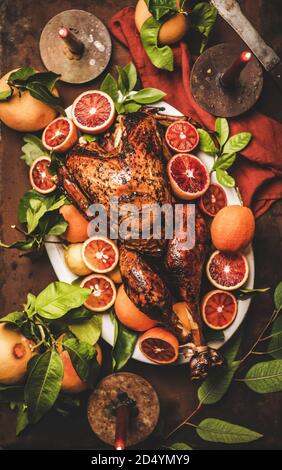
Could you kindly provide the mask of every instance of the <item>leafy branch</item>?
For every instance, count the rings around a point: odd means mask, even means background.
[[[138,91],[134,91],[137,81],[137,72],[133,63],[129,63],[124,67],[117,66],[118,77],[115,79],[112,74],[108,73],[101,85],[100,89],[111,97],[114,101],[116,110],[118,114],[124,113],[126,114],[136,112],[144,105],[154,103],[160,101],[165,95],[165,93],[158,89],[154,88],[145,88]]]
[[[240,382],[244,382],[251,390],[257,393],[272,393],[282,390],[282,317],[279,315],[282,309],[282,282],[275,288],[274,297],[275,308],[269,319],[250,349],[241,359],[236,359],[241,345],[241,337],[238,336],[221,349],[226,360],[226,368],[211,371],[210,376],[198,387],[198,403],[194,410],[165,437],[166,441],[172,437],[178,430],[187,425],[193,427],[201,438],[207,441],[220,442],[228,444],[237,443],[250,442],[263,436],[259,433],[237,425],[213,418],[204,419],[197,426],[190,420],[202,409],[203,405],[211,405],[219,402],[228,390],[233,380]],[[274,360],[258,363],[252,366],[246,374],[244,378],[234,378],[235,374],[246,360],[252,355],[257,355],[257,346],[267,340],[270,340],[267,350],[258,353],[274,356]],[[265,334],[272,324],[272,329],[270,334],[265,337]]]
[[[248,146],[253,135],[249,132],[242,132],[229,137],[229,127],[227,119],[223,118],[217,118],[215,122],[215,127],[214,140],[206,130],[202,129],[198,129],[200,139],[199,146],[200,150],[214,157],[214,162],[211,172],[215,171],[218,182],[224,186],[230,188],[235,186],[235,181],[233,177],[229,175],[227,171],[234,163],[238,153]]]
[[[50,72],[38,72],[32,67],[28,67],[24,68],[21,68],[10,74],[7,80],[7,85],[9,86],[9,90],[0,93],[0,101],[7,101],[12,98],[15,90],[17,90],[20,96],[24,92],[29,92],[32,97],[54,108],[64,115],[65,113],[60,98],[52,92],[57,81],[60,77],[60,75]]]

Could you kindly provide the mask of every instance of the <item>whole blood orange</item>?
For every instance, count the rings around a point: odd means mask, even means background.
[[[161,364],[167,364],[172,363],[176,361],[178,357],[179,347],[179,343],[177,338],[170,332],[160,327],[156,327],[149,330],[142,334],[139,338],[139,347],[143,354],[152,361]]]
[[[237,313],[237,301],[234,295],[229,292],[225,292],[221,290],[214,290],[209,292],[204,296],[201,307],[202,316],[205,323],[211,328],[217,330],[221,330],[226,328],[231,325],[236,317]]]
[[[118,291],[115,303],[115,311],[116,315],[120,322],[129,328],[138,331],[142,332],[154,327],[158,324],[149,318],[149,317],[139,310],[129,298],[126,293],[122,284],[118,290]]]
[[[213,245],[220,251],[233,253],[242,250],[252,241],[255,230],[255,220],[252,211],[246,207],[238,205],[231,205],[223,208],[216,214],[212,222],[211,229],[211,234]]]

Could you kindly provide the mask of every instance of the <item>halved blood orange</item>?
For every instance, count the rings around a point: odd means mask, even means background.
[[[105,275],[97,274],[92,274],[83,279],[80,285],[82,287],[88,288],[92,290],[92,292],[84,304],[89,310],[96,312],[101,312],[105,311],[111,307],[114,303],[116,298],[116,289],[114,284],[112,280]]]
[[[56,189],[56,185],[55,178],[50,172],[49,174],[48,168],[51,163],[51,157],[47,156],[43,156],[37,158],[33,163],[30,169],[29,176],[31,185],[34,189],[40,193],[44,194],[48,194]]]
[[[220,185],[212,183],[207,190],[204,195],[200,198],[199,202],[199,206],[202,211],[210,217],[214,217],[223,207],[227,206],[227,199],[226,194],[224,190]]]
[[[95,90],[91,90],[83,93],[77,97],[72,106],[72,117],[73,121],[78,128],[86,133],[95,134],[101,133],[105,131],[113,124],[115,117],[115,107],[113,101],[109,95],[101,91]]]
[[[199,135],[196,128],[188,122],[183,120],[179,120],[170,124],[166,131],[165,138],[167,143],[170,148],[176,152],[183,153],[192,151],[199,143]]]
[[[78,139],[78,132],[74,124],[71,119],[64,117],[58,117],[49,124],[45,129],[42,136],[42,142],[45,148],[51,151],[61,152],[65,152],[69,150],[75,144]]]
[[[152,361],[161,364],[167,364],[172,363],[176,361],[178,357],[179,347],[179,343],[177,338],[173,334],[166,330],[160,327],[156,327],[148,330],[139,337],[139,347],[143,354]]]
[[[177,154],[172,157],[168,164],[167,170],[172,189],[176,196],[182,199],[191,200],[202,196],[208,189],[210,182],[209,172],[204,164],[195,156],[188,154]]]
[[[118,264],[119,254],[118,249],[115,243],[111,240],[105,237],[94,236],[85,241],[82,248],[82,257],[84,262],[88,268],[95,272],[100,273],[106,273],[113,270]]]
[[[233,254],[225,254],[219,251],[215,251],[211,256],[207,264],[207,274],[208,278],[213,285],[219,289],[228,290],[233,290],[237,289],[243,285],[246,281],[248,277],[249,273],[249,266],[246,258],[243,254],[239,253]]]
[[[211,328],[217,330],[221,330],[226,328],[231,325],[236,317],[237,313],[238,304],[236,299],[234,295],[229,292],[227,292],[220,290],[213,290],[205,295],[202,302],[201,307],[202,316],[205,323]]]

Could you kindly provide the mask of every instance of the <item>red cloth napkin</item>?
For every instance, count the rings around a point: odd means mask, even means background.
[[[235,178],[245,205],[252,207],[256,217],[262,215],[270,206],[274,202],[282,197],[282,125],[275,121],[256,111],[254,111],[240,117],[229,121],[232,134],[247,130],[254,135],[250,145],[242,153],[243,157],[239,157],[236,163],[232,169],[232,173]],[[189,78],[191,68],[189,54],[186,43],[182,42],[179,46],[174,48],[174,72],[169,72],[155,68],[146,55],[134,22],[134,7],[126,7],[119,12],[111,19],[109,27],[113,35],[128,48],[135,64],[144,87],[158,87],[167,94],[165,100],[186,115],[190,116],[207,128],[214,129],[214,117],[200,107],[195,101],[191,92]]]

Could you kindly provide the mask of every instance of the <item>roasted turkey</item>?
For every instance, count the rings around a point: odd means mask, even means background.
[[[172,331],[182,344],[188,344],[186,353],[191,355],[191,378],[202,378],[206,376],[210,367],[221,365],[223,361],[219,353],[205,345],[202,329],[199,307],[202,273],[205,260],[208,241],[206,224],[201,214],[196,209],[195,236],[195,245],[190,249],[183,247],[183,236],[188,237],[192,234],[173,232],[173,239],[166,240],[162,230],[157,240],[149,230],[157,214],[149,212],[141,222],[141,209],[145,206],[156,203],[160,206],[173,203],[173,198],[166,174],[166,161],[170,156],[163,137],[164,126],[174,118],[158,114],[152,109],[144,109],[136,113],[119,116],[115,129],[94,142],[78,144],[67,155],[65,163],[59,170],[60,185],[68,196],[90,220],[94,215],[90,210],[92,204],[102,204],[105,208],[110,221],[111,198],[118,198],[118,216],[115,227],[111,226],[111,230],[119,236],[120,254],[120,267],[125,289],[129,297],[140,310]],[[182,300],[187,303],[191,328],[187,331],[173,311],[172,304],[175,299]],[[134,204],[140,214],[133,222],[128,211],[128,204]],[[130,234],[123,237],[118,233],[122,224],[131,224]],[[183,216],[185,223],[192,206],[187,204]],[[142,238],[141,231],[144,225],[148,230],[149,235]]]

